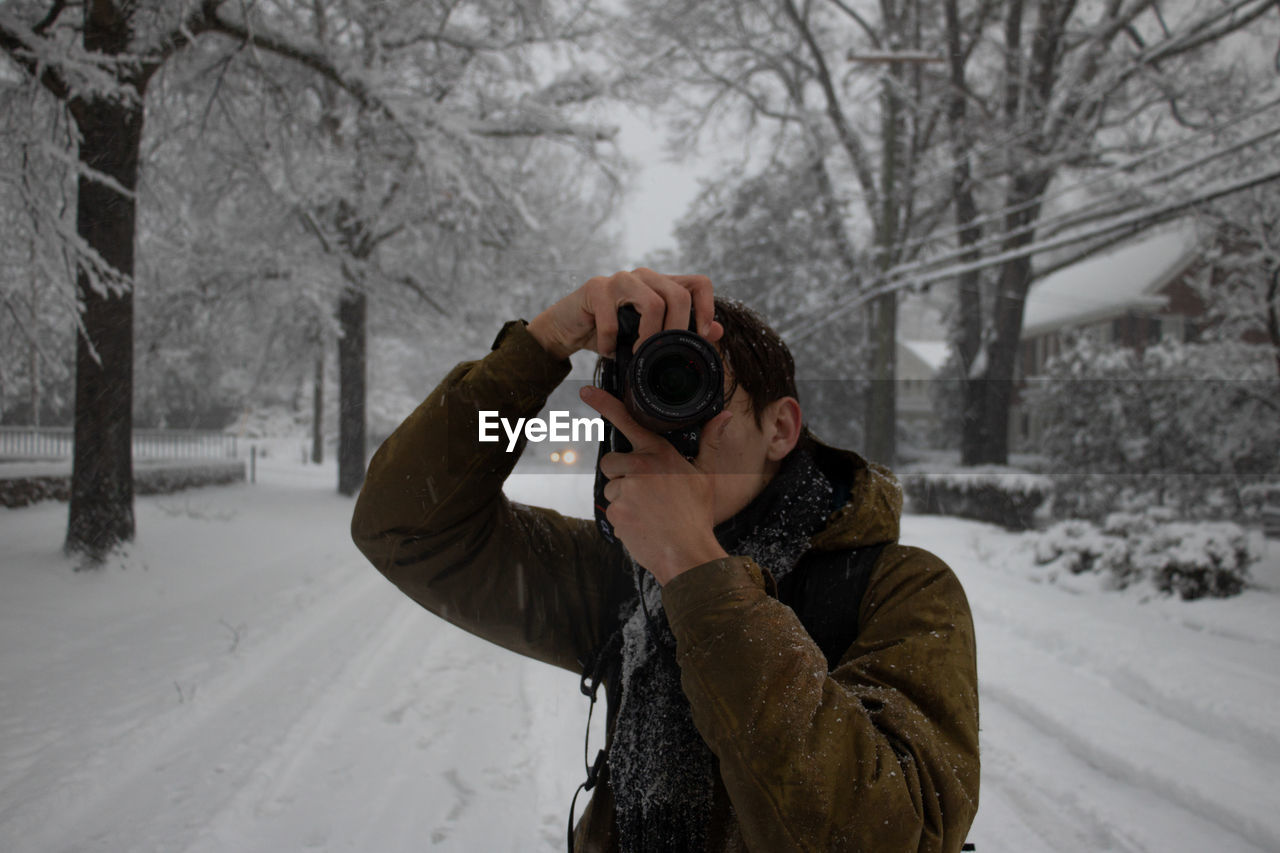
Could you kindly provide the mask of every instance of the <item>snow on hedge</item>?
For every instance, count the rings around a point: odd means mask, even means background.
[[[1013,530],[1030,529],[1036,511],[1053,490],[1053,483],[1050,478],[1021,469],[1004,466],[989,465],[959,468],[906,470],[901,478],[911,511],[923,514],[950,515],[995,523]]]
[[[1249,567],[1261,559],[1266,549],[1261,536],[1230,522],[1191,522],[1171,520],[1166,513],[1151,512],[1143,513],[1112,513],[1101,526],[1085,520],[1063,520],[1041,533],[1031,534],[1036,564],[1050,568],[1050,580],[1056,580],[1061,570],[1071,574],[1096,573],[1103,575],[1106,585],[1119,590],[1147,582],[1162,592],[1187,600],[1205,597],[1226,597],[1240,593],[1248,579]]]
[[[922,477],[926,482],[943,485],[961,492],[966,492],[984,488],[996,488],[1002,491],[1023,495],[1047,495],[1053,490],[1053,481],[1048,477],[1014,467],[994,465],[908,472],[913,476]]]

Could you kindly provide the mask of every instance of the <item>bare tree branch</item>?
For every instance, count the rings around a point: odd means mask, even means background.
[[[50,26],[54,24],[67,6],[66,0],[56,0],[54,2],[44,17],[32,27],[32,31],[39,35],[44,35]]]
[[[801,17],[792,0],[783,0],[783,8],[805,43],[817,72],[817,80],[824,94],[826,111],[835,129],[840,142],[846,152],[862,189],[867,208],[874,213],[880,206],[880,199],[869,156],[861,140],[851,127],[845,115],[831,76],[824,54],[807,22]]]

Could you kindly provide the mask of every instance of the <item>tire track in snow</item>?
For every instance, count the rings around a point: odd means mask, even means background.
[[[1106,657],[1056,630],[1013,615],[1011,611],[970,603],[975,619],[983,626],[998,626],[1040,651],[1105,680],[1110,688],[1150,711],[1197,732],[1214,732],[1217,740],[1234,745],[1241,756],[1280,765],[1280,736],[1229,709],[1204,704],[1202,697],[1205,692],[1204,688],[1175,691],[1161,687],[1141,671]],[[1248,677],[1273,681],[1271,674],[1249,669]],[[1280,691],[1270,690],[1273,696]]]
[[[25,814],[31,829],[20,838],[36,851],[75,850],[169,849],[203,825],[203,817],[234,795],[275,742],[275,732],[288,729],[346,661],[352,637],[366,635],[395,600],[383,580],[352,565],[349,577],[259,644],[240,650],[241,664],[203,685],[190,701],[120,737],[91,758],[87,777],[109,779],[109,785],[76,784],[75,780]]]
[[[930,520],[925,535],[914,539],[948,557],[967,588],[977,628],[984,754],[1006,747],[1014,757],[1043,742],[1060,742],[1084,774],[1099,781],[1099,792],[1083,792],[1079,801],[1102,808],[1110,790],[1123,799],[1147,793],[1165,804],[1151,808],[1145,819],[1153,824],[1176,823],[1191,815],[1199,822],[1198,844],[1176,835],[1160,850],[1280,849],[1280,823],[1263,780],[1279,775],[1276,733],[1263,709],[1273,704],[1277,680],[1269,661],[1257,652],[1269,644],[1237,633],[1213,631],[1196,639],[1171,625],[1167,610],[1104,594],[1069,599],[1061,587],[1030,584],[1024,558],[1008,534],[960,521]],[[1044,790],[1059,790],[1057,770],[1050,763],[1038,777]],[[1151,665],[1150,677],[1125,662],[1142,653]],[[1248,603],[1255,611],[1270,604],[1266,599]]]
[[[1117,851],[1121,853],[1204,853],[1261,853],[1265,850],[1225,831],[1219,825],[1169,802],[1158,792],[1134,786],[1083,759],[1070,746],[1009,708],[1000,696],[989,694],[984,704],[984,732],[999,731],[1000,738],[983,738],[983,801],[970,838],[982,850],[1050,851],[1054,853],[1077,853],[1081,851]]]
[[[390,599],[387,615],[360,644],[351,646],[351,653],[325,687],[319,691],[303,714],[276,732],[277,746],[265,753],[246,775],[251,776],[220,809],[211,810],[197,840],[189,850],[263,849],[261,839],[255,839],[252,829],[258,821],[281,813],[296,803],[315,776],[316,755],[327,752],[355,722],[364,722],[361,705],[369,700],[364,692],[397,657],[395,653],[414,633],[415,608],[409,602]],[[318,825],[309,828],[291,844],[274,845],[275,850],[324,845],[329,833]],[[316,814],[317,824],[325,823],[326,815]]]
[[[254,573],[236,569],[205,580],[194,591],[182,588],[180,572],[168,566],[151,571],[143,562],[103,577],[76,577],[66,592],[87,598],[102,590],[119,598],[122,588],[137,595],[128,607],[77,625],[71,636],[54,647],[29,649],[21,666],[6,669],[9,686],[20,699],[18,716],[6,721],[5,768],[0,777],[0,841],[10,820],[26,823],[25,813],[53,790],[88,786],[87,773],[65,774],[68,767],[82,768],[117,743],[149,739],[148,727],[186,712],[180,706],[198,700],[200,690],[218,683],[242,664],[239,657],[248,648],[266,647],[316,605],[345,589],[353,577],[349,562],[335,556],[322,541],[292,548],[253,566]],[[326,567],[298,577],[297,564]],[[171,582],[182,592],[170,596],[165,587]],[[85,707],[95,709],[87,720]]]
[[[333,689],[320,695],[312,710],[282,738],[282,746],[258,766],[248,787],[211,820],[187,853],[209,853],[231,849],[294,850],[317,846],[327,849],[406,851],[433,845],[446,849],[530,851],[530,835],[537,831],[539,781],[551,774],[544,765],[549,745],[536,733],[531,739],[532,709],[549,668],[484,643],[433,617],[406,600],[398,598],[394,634],[380,633],[335,676]],[[537,848],[554,852],[564,842],[562,833],[555,844]],[[551,685],[575,686],[569,677]]]
[[[1273,813],[1267,792],[1252,789],[1246,782],[1258,776],[1256,764],[1206,733],[1186,726],[1120,694],[1104,708],[1094,706],[1099,677],[1074,670],[1007,630],[993,642],[992,634],[1000,629],[988,622],[984,647],[988,650],[985,663],[980,657],[980,693],[986,709],[993,703],[1032,728],[1037,738],[1057,743],[1099,775],[1133,789],[1154,794],[1172,806],[1164,820],[1172,820],[1182,810],[1216,826],[1220,836],[1208,849],[1227,849],[1220,842],[1232,836],[1264,850],[1280,850],[1280,830],[1258,818]],[[984,714],[984,732],[1003,731]]]

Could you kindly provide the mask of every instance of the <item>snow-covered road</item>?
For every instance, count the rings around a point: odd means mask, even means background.
[[[259,483],[138,500],[139,540],[127,557],[97,573],[73,573],[58,552],[66,506],[49,503],[0,515],[0,851],[217,851],[352,850],[556,851],[563,849],[568,800],[581,777],[586,704],[575,677],[486,645],[425,614],[377,575],[352,548],[346,534],[351,503],[332,494],[332,470],[260,467]],[[1037,583],[1017,537],[969,521],[908,517],[903,541],[932,549],[949,561],[967,586],[978,628],[984,762],[981,807],[971,838],[981,851],[1280,851],[1280,813],[1270,784],[1280,776],[1280,676],[1274,663],[1280,644],[1280,549],[1274,541],[1258,587],[1233,600],[1189,603],[1098,591],[1084,584]],[[589,511],[589,482],[565,475],[513,477],[511,496],[582,515]]]

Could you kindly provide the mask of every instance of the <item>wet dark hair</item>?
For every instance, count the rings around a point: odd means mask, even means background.
[[[724,327],[724,333],[717,345],[730,378],[727,398],[731,398],[737,387],[741,386],[748,398],[756,424],[760,427],[763,410],[769,404],[787,395],[798,399],[793,356],[786,344],[758,313],[739,301],[716,297],[714,318]]]

